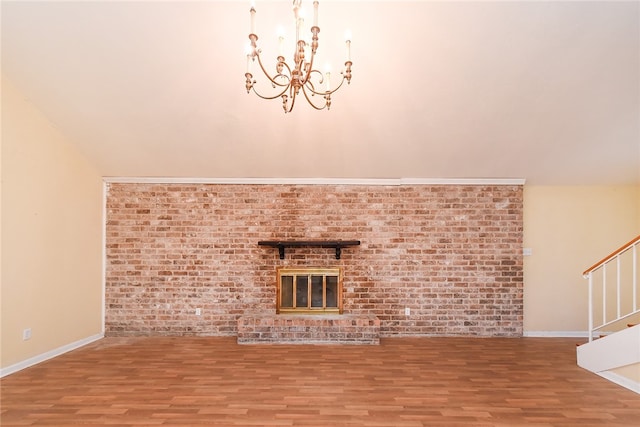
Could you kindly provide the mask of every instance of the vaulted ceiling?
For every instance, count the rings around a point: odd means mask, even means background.
[[[300,99],[292,113],[284,115],[280,100],[264,101],[245,91],[245,46],[249,29],[249,1],[1,1],[2,72],[105,176],[231,178],[235,177],[412,178],[522,178],[531,184],[552,185],[640,183],[640,2],[522,1],[320,1],[319,8],[320,61],[331,62],[336,77],[344,58],[344,29],[352,31],[353,79],[333,96],[331,111],[315,111]],[[292,14],[290,1],[256,1],[258,41],[270,69],[274,67],[277,47],[276,26],[290,24]],[[294,51],[290,38],[287,50]]]

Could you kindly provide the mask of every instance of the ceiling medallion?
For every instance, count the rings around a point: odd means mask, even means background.
[[[261,50],[257,46],[258,37],[255,30],[256,9],[252,3],[250,10],[251,28],[249,36],[250,44],[247,55],[246,85],[247,93],[253,90],[256,95],[263,99],[271,99],[282,98],[283,110],[287,113],[293,110],[296,99],[301,92],[310,105],[317,110],[330,109],[332,94],[342,87],[344,82],[350,83],[352,62],[350,52],[351,43],[350,36],[346,36],[346,57],[345,68],[340,73],[342,77],[338,86],[332,89],[330,72],[327,68],[324,73],[314,68],[314,60],[318,46],[318,34],[320,30],[318,23],[318,0],[313,1],[313,25],[311,29],[311,44],[299,36],[304,23],[300,0],[293,0],[293,11],[295,22],[296,41],[292,64],[287,64],[283,55],[284,35],[278,36],[279,52],[276,59],[275,74],[270,75],[265,68],[261,56]],[[269,81],[273,91],[272,95],[264,95],[258,92],[255,87],[257,81],[253,78],[252,69],[256,58],[260,69],[264,75]]]

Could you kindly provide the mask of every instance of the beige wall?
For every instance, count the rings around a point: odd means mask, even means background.
[[[2,194],[1,331],[1,368],[7,367],[101,333],[102,329],[102,225],[102,184],[100,175],[18,91],[3,78],[2,83]],[[25,328],[32,328],[32,338],[26,341],[21,338]]]
[[[587,331],[587,282],[580,274],[587,268],[640,233],[640,185],[624,186],[525,186],[524,197],[524,248],[532,248],[532,256],[524,256],[524,332],[567,331]]]

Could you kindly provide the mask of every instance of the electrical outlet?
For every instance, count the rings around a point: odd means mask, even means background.
[[[27,340],[31,339],[32,333],[31,328],[27,328],[23,330],[23,340]]]
[[[405,316],[410,316],[411,312],[411,311],[410,307],[405,307]]]
[[[201,308],[196,308],[195,310],[195,314],[198,316],[202,315],[201,314]]]

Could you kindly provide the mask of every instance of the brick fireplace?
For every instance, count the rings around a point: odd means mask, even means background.
[[[106,247],[106,335],[111,336],[155,335],[190,335],[237,336],[250,327],[270,326],[275,332],[287,318],[276,316],[276,272],[279,267],[298,268],[314,266],[343,269],[343,317],[312,320],[303,316],[304,322],[323,322],[328,335],[332,328],[378,329],[380,337],[461,335],[468,336],[522,336],[522,185],[395,185],[110,183],[107,190]],[[359,238],[361,246],[343,249],[338,260],[333,250],[321,247],[288,248],[281,259],[279,251],[258,245],[258,241],[281,239],[297,240],[350,239]],[[309,329],[296,329],[296,333],[308,338]]]
[[[263,313],[242,315],[238,320],[238,343],[246,344],[253,343],[304,343],[379,344],[380,321],[376,316],[369,314],[359,314],[343,315],[343,276],[341,268],[301,267],[294,268],[277,267],[275,313]],[[311,242],[316,246],[322,246],[321,242]]]

